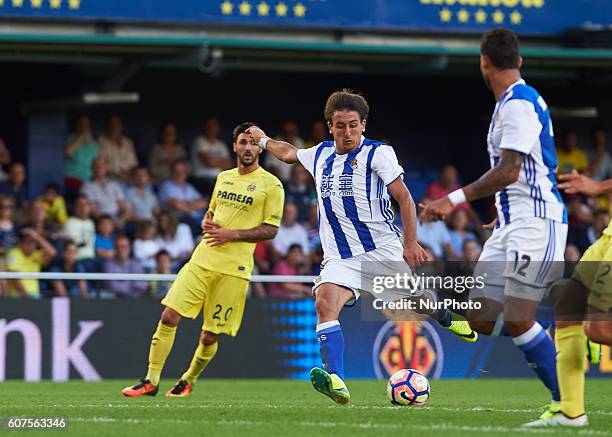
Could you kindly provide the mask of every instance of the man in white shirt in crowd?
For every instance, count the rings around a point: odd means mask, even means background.
[[[217,176],[220,172],[231,168],[233,164],[229,150],[226,143],[219,139],[220,125],[219,119],[215,117],[211,117],[204,122],[203,133],[194,139],[191,151],[191,160],[193,184],[203,195],[209,195],[214,186]]]
[[[93,161],[92,165],[93,179],[84,184],[81,191],[92,203],[93,209],[93,216],[96,217],[103,215],[107,215],[111,216],[118,227],[123,227],[130,214],[130,208],[125,199],[125,195],[121,186],[118,182],[108,178],[108,167],[104,158],[98,157]]]
[[[92,259],[95,257],[95,243],[96,233],[95,224],[91,217],[91,205],[86,195],[81,194],[75,199],[74,210],[74,216],[69,217],[64,226],[64,234],[66,238],[71,240],[76,244],[78,249],[77,256],[77,260]]]
[[[286,256],[290,246],[297,244],[302,248],[302,252],[306,257],[309,253],[309,246],[308,233],[304,226],[297,222],[298,212],[297,206],[291,202],[286,202],[284,208],[283,219],[282,217],[281,225],[276,236],[272,241],[272,247],[275,253],[278,257],[282,257]]]

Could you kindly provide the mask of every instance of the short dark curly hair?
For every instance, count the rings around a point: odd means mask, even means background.
[[[232,138],[233,136],[233,142],[236,143],[237,139],[240,134],[245,133],[248,128],[253,127],[258,127],[256,123],[250,122],[243,122],[234,128]]]
[[[505,28],[495,28],[485,33],[481,39],[481,54],[487,57],[496,68],[500,70],[515,69],[519,69],[519,42],[515,33]]]
[[[359,115],[361,120],[367,120],[369,113],[369,105],[362,95],[346,88],[331,94],[327,100],[324,111],[324,115],[326,120],[331,123],[333,114],[337,111],[356,111]]]

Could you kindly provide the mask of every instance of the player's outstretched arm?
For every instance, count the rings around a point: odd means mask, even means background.
[[[254,143],[263,149],[271,153],[277,158],[285,163],[294,164],[298,162],[297,155],[297,149],[289,143],[272,139],[267,136],[260,128],[253,126],[246,131],[251,137]]]
[[[418,243],[416,233],[416,207],[410,193],[401,177],[398,178],[388,186],[389,191],[393,197],[399,204],[402,221],[404,228],[404,252],[403,257],[407,264],[412,268],[416,267],[427,260],[427,256],[426,252]]]
[[[564,190],[566,193],[571,194],[582,193],[591,196],[599,196],[597,195],[612,193],[612,179],[609,179],[601,181],[597,181],[577,172],[574,170],[572,173],[562,174],[558,176],[560,181],[559,188]]]
[[[428,222],[445,219],[448,213],[458,204],[475,200],[490,196],[518,180],[524,159],[524,155],[517,151],[506,149],[502,149],[499,164],[488,171],[476,181],[452,193],[448,196],[436,200],[426,205],[422,205],[422,210],[420,215],[422,222]]]

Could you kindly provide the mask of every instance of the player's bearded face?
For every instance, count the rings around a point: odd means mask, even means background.
[[[365,131],[366,119],[362,120],[359,114],[355,111],[336,111],[333,116],[331,121],[328,126],[336,144],[336,147],[341,153],[351,151],[358,147],[361,142],[361,137]]]
[[[260,151],[259,147],[253,143],[248,135],[244,134],[240,134],[236,141],[234,145],[234,150],[236,153],[239,161],[242,165],[247,167],[253,165],[257,161]]]

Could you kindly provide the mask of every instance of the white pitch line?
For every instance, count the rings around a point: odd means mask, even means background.
[[[191,405],[180,402],[190,402],[185,400],[180,400],[174,403],[154,404],[138,404],[134,403],[116,404],[111,403],[107,404],[69,404],[9,405],[2,407],[15,409],[32,407],[77,408],[173,408],[195,409],[206,408],[211,408],[226,409],[237,408],[242,409],[247,408],[307,410],[312,409],[320,410],[322,406],[312,405],[301,406],[297,405],[284,405],[262,404],[244,403],[239,405],[227,404],[220,405],[219,403],[207,402],[198,401],[198,405]],[[386,406],[380,405],[350,405],[343,408],[349,409],[402,411],[406,409],[413,411],[436,411],[465,412],[486,413],[490,412],[511,414],[516,413],[534,414],[538,413],[538,409],[504,409],[478,406],[470,408],[444,407],[442,406],[429,406],[414,408],[407,408],[390,405]],[[612,411],[596,410],[586,412],[590,415],[612,416]],[[338,407],[334,405],[330,405],[325,408],[334,409]]]

